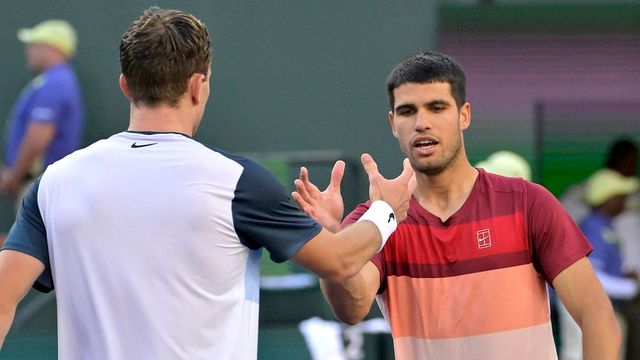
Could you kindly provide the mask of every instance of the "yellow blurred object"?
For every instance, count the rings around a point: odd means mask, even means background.
[[[622,195],[628,195],[638,191],[640,185],[638,181],[635,177],[625,177],[618,172],[610,169],[600,169],[588,178],[586,186],[585,201],[592,206],[598,206],[615,196]]]
[[[531,180],[531,168],[527,161],[519,155],[510,151],[499,151],[492,154],[485,160],[481,161],[476,164],[476,168],[482,168],[491,173],[511,177],[520,177],[526,180]]]
[[[76,33],[72,26],[67,22],[63,20],[47,20],[38,24],[32,28],[25,28],[21,29],[17,32],[17,36],[20,41],[26,44],[34,44],[38,43],[50,45],[60,50],[65,56],[69,58],[74,55],[77,44],[77,38]]]

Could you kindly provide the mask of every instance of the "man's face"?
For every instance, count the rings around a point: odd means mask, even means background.
[[[45,69],[52,51],[55,51],[49,45],[43,44],[36,43],[32,44],[29,44],[25,46],[26,63],[27,68],[31,71],[39,73]]]
[[[609,204],[608,203],[611,213],[611,215],[614,217],[622,213],[625,209],[627,195],[617,195],[608,200]]]
[[[431,175],[438,174],[453,164],[463,150],[462,130],[466,129],[470,123],[470,106],[467,102],[459,108],[451,94],[450,83],[406,83],[394,89],[395,106],[393,111],[388,114],[394,136],[398,139],[401,150],[409,159],[415,171]]]

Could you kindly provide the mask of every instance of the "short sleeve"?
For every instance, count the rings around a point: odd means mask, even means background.
[[[283,187],[268,170],[252,161],[244,159],[241,163],[243,171],[237,184],[232,205],[233,218],[235,230],[243,244],[253,250],[263,246],[268,250],[273,261],[282,262],[290,258],[305,244],[322,230],[322,226],[304,214],[293,202],[285,192]]]
[[[44,122],[57,124],[60,120],[65,104],[65,94],[68,94],[66,83],[57,77],[44,77],[35,86],[36,88],[30,101],[30,108],[28,116],[29,120],[33,122]]]
[[[10,231],[7,238],[4,243],[3,250],[12,250],[21,252],[31,256],[39,260],[45,265],[45,269],[36,281],[33,287],[37,290],[44,292],[50,292],[54,287],[49,258],[48,247],[45,228],[38,205],[37,196],[40,181],[39,177],[29,188],[21,203],[17,218]]]
[[[593,249],[578,227],[556,198],[547,190],[539,185],[527,182],[527,216],[528,232],[532,253],[533,264],[550,284],[558,274],[578,260],[590,254]]]

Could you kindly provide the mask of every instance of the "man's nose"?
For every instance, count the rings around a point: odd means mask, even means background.
[[[421,109],[417,111],[415,125],[415,130],[420,132],[431,129],[432,124],[431,123],[432,120],[429,113],[425,110]]]

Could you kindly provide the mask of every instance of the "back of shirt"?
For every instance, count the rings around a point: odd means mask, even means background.
[[[57,292],[58,310],[59,359],[255,359],[257,352],[259,262],[262,245],[268,249],[275,260],[283,262],[320,231],[320,226],[305,216],[292,205],[273,176],[252,162],[209,149],[182,134],[141,134],[128,132],[119,134],[75,153],[49,167],[41,179],[37,193],[37,205],[46,233],[52,278]],[[7,244],[13,247],[19,237],[15,235]]]

